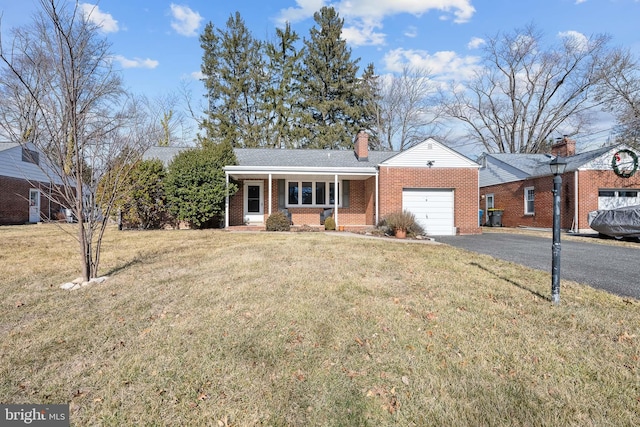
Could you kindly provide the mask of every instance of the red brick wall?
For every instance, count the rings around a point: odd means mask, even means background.
[[[589,212],[598,209],[598,189],[605,189],[623,188],[632,189],[640,189],[640,173],[636,173],[633,177],[625,178],[618,177],[612,170],[598,171],[593,170],[589,171],[579,171],[578,180],[579,184],[578,205],[579,203],[578,216],[578,222],[579,228],[584,229],[589,228],[587,220],[587,216]]]
[[[40,195],[40,215],[41,219],[56,219],[60,208],[59,204],[52,201],[47,197],[49,193],[48,183],[31,183],[23,179],[0,176],[0,225],[24,224],[29,222],[29,190],[33,188],[38,188],[41,190]]]
[[[532,227],[551,228],[553,224],[553,176],[547,176],[534,179],[480,188],[481,204],[481,209],[485,209],[484,195],[494,193],[494,207],[504,210],[502,218],[502,224],[507,227],[528,226]],[[561,229],[588,229],[587,214],[591,211],[598,209],[598,189],[619,188],[640,189],[640,175],[625,179],[617,176],[610,170],[606,171],[595,171],[579,171],[578,181],[579,185],[577,223],[574,225],[575,207],[575,176],[574,172],[565,173],[562,177],[561,202]],[[524,191],[525,187],[535,187],[535,215],[524,215]]]
[[[480,190],[480,195],[482,202],[481,208],[485,209],[483,197],[487,194],[494,194],[494,207],[503,210],[502,217],[502,225],[506,227],[528,226],[529,227],[551,227],[553,214],[553,197],[552,193],[553,183],[553,177],[549,176],[535,179],[485,187]],[[534,187],[535,194],[534,203],[534,215],[525,215],[524,189],[528,187]],[[561,196],[561,200],[569,200],[567,193],[567,182],[563,179],[563,186]],[[562,217],[570,217],[564,204],[561,204]]]
[[[338,215],[338,221],[340,225],[373,225],[375,194],[366,194],[365,189],[373,191],[375,186],[375,177],[365,181],[359,180],[350,180],[349,208],[339,208]],[[320,213],[327,208],[319,207],[292,207],[288,208],[292,216],[292,220],[295,225],[320,225]],[[244,224],[244,185],[242,181],[238,183],[239,190],[230,200],[229,225],[233,226]],[[278,212],[278,180],[273,178],[272,183],[271,212]],[[268,202],[268,180],[263,180],[264,198],[265,202],[264,211],[264,221],[268,218],[269,207]]]
[[[474,168],[403,168],[381,167],[379,179],[380,191],[380,216],[383,217],[388,214],[402,209],[402,188],[449,189],[454,189],[454,225],[458,230],[458,234],[476,234],[481,232],[478,223],[478,170]]]

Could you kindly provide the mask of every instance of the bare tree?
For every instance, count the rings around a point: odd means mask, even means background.
[[[436,87],[427,71],[414,68],[406,65],[399,76],[388,76],[380,85],[380,93],[378,102],[379,108],[376,115],[378,127],[377,132],[381,149],[394,150],[392,149],[404,150],[422,141],[428,137],[438,133],[440,115],[435,107],[434,96],[436,92]]]
[[[101,242],[119,185],[131,166],[140,155],[146,138],[154,139],[153,129],[142,129],[146,121],[139,104],[128,98],[122,88],[120,77],[113,71],[108,42],[100,36],[99,29],[75,3],[71,6],[57,0],[40,0],[41,11],[35,15],[32,24],[13,30],[11,43],[6,45],[0,39],[0,76],[3,96],[0,127],[13,141],[36,146],[46,157],[41,166],[54,185],[52,197],[72,210],[78,220],[77,238],[81,255],[82,275],[85,280],[96,277],[100,259]],[[105,175],[109,175],[109,185],[104,184]]]
[[[160,146],[183,146],[195,140],[195,133],[194,128],[197,123],[189,118],[185,111],[189,111],[189,105],[190,99],[182,100],[183,95],[178,92],[168,92],[153,99],[145,103],[151,116],[151,120],[158,126],[161,133],[160,139],[153,142]],[[187,106],[184,108],[182,102],[186,102]]]
[[[600,70],[600,81],[596,99],[603,103],[605,110],[611,112],[615,117],[618,124],[617,128],[618,132],[617,139],[634,146],[640,146],[640,62],[630,51],[621,49],[614,49],[602,63]]]
[[[486,46],[484,66],[477,71],[474,79],[462,90],[454,90],[443,97],[442,104],[447,115],[460,120],[467,126],[470,138],[482,145],[490,152],[533,153],[544,151],[549,142],[559,132],[573,134],[586,130],[590,114],[595,106],[590,93],[600,77],[597,65],[605,55],[609,37],[604,35],[587,38],[577,34],[567,34],[563,36],[561,45],[545,49],[542,43],[542,35],[533,25],[507,34],[499,34],[489,40]]]

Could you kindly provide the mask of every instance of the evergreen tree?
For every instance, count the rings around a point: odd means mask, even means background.
[[[349,148],[353,146],[353,137],[364,124],[364,93],[359,87],[357,59],[351,60],[351,52],[341,34],[344,22],[332,7],[324,7],[313,15],[317,25],[311,28],[309,40],[303,40],[306,48],[303,60],[304,64],[301,91],[303,102],[305,135],[302,144],[310,148]]]
[[[380,103],[381,97],[379,77],[375,72],[374,64],[370,62],[363,74],[361,82],[361,91],[363,92],[364,106],[364,123],[363,127],[370,131],[369,142],[370,149],[382,149],[379,133],[381,125],[381,118]]]
[[[261,145],[261,135],[264,124],[264,111],[261,107],[266,81],[260,41],[254,39],[238,12],[227,21],[225,30],[215,29],[212,23],[208,23],[200,38],[201,46],[204,50],[202,70],[209,103],[207,116],[202,125],[209,138],[217,142],[227,141],[234,147],[255,147]]]
[[[225,198],[227,194],[232,195],[237,191],[237,186],[231,183],[227,189],[225,175],[223,167],[238,164],[230,142],[222,142],[199,148],[191,149],[178,154],[170,164],[165,183],[165,190],[170,212],[179,220],[188,221],[192,226],[199,228],[216,225],[217,220],[221,219],[224,213]]]
[[[276,41],[267,44],[266,53],[268,58],[267,73],[270,79],[269,84],[265,92],[265,103],[263,107],[268,116],[267,137],[267,146],[277,148],[292,148],[297,147],[301,112],[299,92],[300,88],[298,81],[301,70],[300,64],[303,52],[296,49],[295,43],[299,40],[299,36],[287,23],[284,29],[276,28]]]

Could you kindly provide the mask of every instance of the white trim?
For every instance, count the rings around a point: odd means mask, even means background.
[[[379,170],[376,171],[375,180],[375,217],[374,226],[377,226],[379,222]]]
[[[524,196],[523,194],[524,202],[524,215],[535,215],[535,187],[531,186],[524,188]],[[528,193],[529,191],[533,191],[533,201],[532,199],[533,206],[533,210],[531,211],[528,210]]]
[[[495,194],[493,193],[489,193],[485,194],[485,210],[484,215],[486,219],[485,222],[488,222],[488,217],[489,209],[495,208]],[[489,199],[491,199],[491,203],[489,203]]]
[[[272,175],[273,174],[269,173],[268,180],[268,216],[271,216],[272,212]]]
[[[267,173],[280,174],[317,175],[332,175],[336,174],[341,175],[366,176],[374,176],[376,172],[375,166],[367,167],[335,168],[313,167],[282,167],[254,166],[250,167],[246,166],[227,166],[222,169],[232,174],[263,174]]]
[[[321,208],[336,207],[335,202],[337,201],[340,208],[342,205],[342,191],[340,191],[342,181],[337,180],[337,174],[333,182],[326,180],[308,180],[308,181],[296,179],[285,180],[285,208]],[[302,195],[301,186],[303,182],[312,182],[312,204],[301,204]],[[298,183],[298,199],[299,203],[295,204],[291,204],[289,201],[289,183]],[[325,203],[319,204],[316,199],[316,183],[325,183]],[[334,204],[327,203],[327,199],[329,199],[331,185],[334,185],[334,193],[337,193],[337,198],[334,196]],[[336,182],[338,183],[336,187]]]
[[[225,229],[229,228],[229,198],[230,200],[229,193],[229,173],[225,172],[226,185],[225,206]]]
[[[29,188],[29,223],[38,223],[41,219],[40,215],[41,203],[41,193],[39,189],[35,188]],[[32,201],[36,202],[32,205]],[[35,194],[35,197],[32,196]]]
[[[252,223],[264,223],[264,180],[247,180],[243,183],[244,185],[243,190],[243,215],[245,222]],[[259,211],[255,212],[249,213],[248,208],[248,186],[259,186]]]

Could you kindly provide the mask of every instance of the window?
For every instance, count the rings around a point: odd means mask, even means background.
[[[487,194],[486,197],[486,207],[487,211],[494,208],[494,194]]]
[[[525,215],[533,215],[535,212],[534,206],[535,192],[534,187],[528,187],[524,189],[525,209]]]
[[[287,186],[288,190],[287,207],[304,206],[333,206],[335,201],[335,183],[327,181],[288,181]],[[338,190],[339,204],[340,202],[340,195]]]
[[[298,187],[299,183],[297,182],[289,182],[288,185],[288,204],[291,205],[297,205],[298,203]]]

